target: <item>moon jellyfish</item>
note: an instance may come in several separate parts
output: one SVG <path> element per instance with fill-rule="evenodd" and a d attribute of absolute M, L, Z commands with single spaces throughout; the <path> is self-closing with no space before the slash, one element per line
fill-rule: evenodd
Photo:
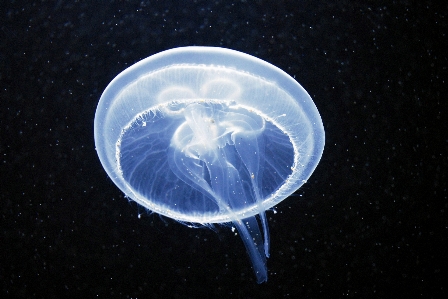
<path fill-rule="evenodd" d="M 306 182 L 318 164 L 324 148 L 324 129 L 319 113 L 308 93 L 292 78 L 280 69 L 258 58 L 229 49 L 209 47 L 183 47 L 165 51 L 146 58 L 123 71 L 107 86 L 100 99 L 96 112 L 94 124 L 95 145 L 100 160 L 106 172 L 116 185 L 130 198 L 147 209 L 181 222 L 204 224 L 229 223 L 239 232 L 250 258 L 258 283 L 266 281 L 268 277 L 266 259 L 269 255 L 269 233 L 266 211 L 289 196 Z"/>

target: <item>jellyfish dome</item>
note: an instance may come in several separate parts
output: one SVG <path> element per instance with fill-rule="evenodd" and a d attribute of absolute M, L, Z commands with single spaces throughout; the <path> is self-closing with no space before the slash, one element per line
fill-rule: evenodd
<path fill-rule="evenodd" d="M 183 47 L 169 50 L 151 56 L 133 65 L 122 72 L 107 86 L 100 99 L 95 115 L 94 128 L 96 150 L 104 169 L 116 185 L 130 198 L 147 209 L 179 221 L 204 224 L 215 223 L 232 223 L 237 229 L 246 247 L 259 283 L 267 280 L 266 259 L 269 255 L 269 233 L 265 212 L 297 190 L 308 180 L 320 160 L 324 146 L 324 129 L 319 113 L 310 96 L 294 79 L 278 68 L 258 58 L 233 50 L 211 47 Z"/>

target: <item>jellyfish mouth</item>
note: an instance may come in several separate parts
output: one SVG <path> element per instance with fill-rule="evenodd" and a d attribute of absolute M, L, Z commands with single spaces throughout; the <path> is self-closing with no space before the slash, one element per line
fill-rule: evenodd
<path fill-rule="evenodd" d="M 171 140 L 171 145 L 181 151 L 188 157 L 196 159 L 203 160 L 201 157 L 213 157 L 213 161 L 217 160 L 221 149 L 228 145 L 233 146 L 238 138 L 243 135 L 255 138 L 264 132 L 265 122 L 263 118 L 253 113 L 249 114 L 244 110 L 235 106 L 229 107 L 229 105 L 218 105 L 204 102 L 188 104 L 183 111 L 186 120 L 178 127 Z"/>

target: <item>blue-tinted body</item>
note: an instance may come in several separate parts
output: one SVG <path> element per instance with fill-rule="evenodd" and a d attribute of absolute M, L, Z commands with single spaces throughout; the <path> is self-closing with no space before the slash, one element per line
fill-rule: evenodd
<path fill-rule="evenodd" d="M 95 141 L 99 157 L 105 169 L 117 185 L 132 199 L 149 209 L 180 221 L 204 223 L 232 222 L 240 233 L 252 262 L 259 283 L 267 280 L 266 258 L 269 254 L 269 235 L 265 211 L 295 191 L 308 179 L 321 157 L 324 143 L 324 132 L 320 117 L 310 97 L 297 82 L 276 67 L 246 54 L 226 49 L 202 47 L 188 47 L 170 50 L 150 57 L 131 67 L 115 78 L 102 95 L 95 118 Z"/>

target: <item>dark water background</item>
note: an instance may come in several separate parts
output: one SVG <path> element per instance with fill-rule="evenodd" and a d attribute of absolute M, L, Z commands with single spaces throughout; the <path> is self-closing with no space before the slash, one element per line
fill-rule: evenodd
<path fill-rule="evenodd" d="M 447 140 L 447 61 L 448 5 L 433 1 L 306 1 L 4 1 L 0 8 L 0 288 L 1 298 L 293 298 L 444 298 L 447 293 Z M 289 73 L 310 93 L 321 114 L 326 131 L 326 144 L 322 160 L 307 184 L 276 207 L 277 214 L 268 213 L 272 242 L 268 283 L 257 285 L 243 243 L 227 227 L 193 229 L 147 212 L 128 201 L 106 176 L 94 149 L 93 122 L 96 106 L 103 90 L 118 73 L 139 60 L 166 49 L 189 45 L 221 46 L 241 51 L 268 61 Z"/>

